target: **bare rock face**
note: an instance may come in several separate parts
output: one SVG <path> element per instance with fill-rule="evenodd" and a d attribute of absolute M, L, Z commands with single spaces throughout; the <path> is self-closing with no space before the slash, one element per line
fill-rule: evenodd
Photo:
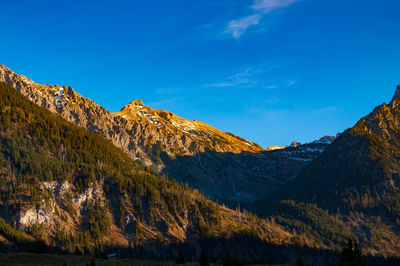
<path fill-rule="evenodd" d="M 157 172 L 169 175 L 205 192 L 209 197 L 223 200 L 236 201 L 249 201 L 254 200 L 264 195 L 289 179 L 293 179 L 308 161 L 295 160 L 277 157 L 270 154 L 280 154 L 273 151 L 267 154 L 261 146 L 230 133 L 226 133 L 199 121 L 190 121 L 167 111 L 150 109 L 139 100 L 134 100 L 116 113 L 112 113 L 91 100 L 80 95 L 70 87 L 53 85 L 41 85 L 22 75 L 18 75 L 5 66 L 0 65 L 0 81 L 10 84 L 33 102 L 75 124 L 110 140 L 115 145 L 125 151 L 132 158 L 145 165 L 150 166 Z"/>
<path fill-rule="evenodd" d="M 207 150 L 238 153 L 245 151 L 252 152 L 259 152 L 264 150 L 256 144 L 227 133 L 222 132 L 210 126 L 197 121 L 190 121 L 179 117 L 167 111 L 154 110 L 146 106 L 139 100 L 132 101 L 119 112 L 113 114 L 89 99 L 81 96 L 70 87 L 53 85 L 41 85 L 22 75 L 18 75 L 3 65 L 0 65 L 0 80 L 11 85 L 32 101 L 41 106 L 46 108 L 52 112 L 57 113 L 67 120 L 87 129 L 88 131 L 97 133 L 111 140 L 114 144 L 127 152 L 132 158 L 142 160 L 147 164 L 156 163 L 163 164 L 154 159 L 151 150 L 153 145 L 158 145 L 161 150 L 171 156 L 178 153 L 190 155 Z"/>
<path fill-rule="evenodd" d="M 88 131 L 96 133 L 109 139 L 117 146 L 128 152 L 134 159 L 138 156 L 146 157 L 143 153 L 141 148 L 137 146 L 137 141 L 132 134 L 120 126 L 120 119 L 96 103 L 82 96 L 74 91 L 71 87 L 52 85 L 43 85 L 35 83 L 30 79 L 24 76 L 16 74 L 5 66 L 0 65 L 0 81 L 6 82 L 14 87 L 33 102 L 45 108 L 54 113 L 57 113 L 67 120 L 79 126 L 86 128 Z"/>
<path fill-rule="evenodd" d="M 264 150 L 261 147 L 254 143 L 240 138 L 232 134 L 223 132 L 199 121 L 192 121 L 179 117 L 171 112 L 152 109 L 145 105 L 139 100 L 134 100 L 123 108 L 120 112 L 112 114 L 118 122 L 118 130 L 122 131 L 126 130 L 135 141 L 130 143 L 127 147 L 135 149 L 139 148 L 146 154 L 147 158 L 144 158 L 137 155 L 136 159 L 151 163 L 156 166 L 159 173 L 165 166 L 165 156 L 174 159 L 178 156 L 191 156 L 210 151 L 222 153 L 230 152 L 236 154 L 244 152 L 256 153 Z"/>
<path fill-rule="evenodd" d="M 53 215 L 50 214 L 46 209 L 42 208 L 36 209 L 38 208 L 31 208 L 21 213 L 19 221 L 20 225 L 24 228 L 28 228 L 30 226 L 34 224 L 40 224 L 53 225 L 55 224 Z"/>
<path fill-rule="evenodd" d="M 398 85 L 395 92 L 394 97 L 393 95 L 393 100 L 399 100 L 400 98 L 400 85 Z"/>

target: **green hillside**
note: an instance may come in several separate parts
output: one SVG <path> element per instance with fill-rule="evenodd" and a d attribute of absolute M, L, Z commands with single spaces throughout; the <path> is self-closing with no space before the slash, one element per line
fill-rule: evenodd
<path fill-rule="evenodd" d="M 162 245 L 184 242 L 198 238 L 228 238 L 240 235 L 254 237 L 267 243 L 290 243 L 292 236 L 279 226 L 249 214 L 242 214 L 219 205 L 205 198 L 201 192 L 190 189 L 185 185 L 168 180 L 165 176 L 155 176 L 134 162 L 121 150 L 105 139 L 76 126 L 32 103 L 13 88 L 5 83 L 0 83 L 0 211 L 3 218 L 0 229 L 5 245 L 9 240 L 16 249 L 19 242 L 32 242 L 41 239 L 48 247 L 74 253 L 98 253 L 106 247 L 117 247 L 129 248 L 147 246 L 151 243 Z"/>
<path fill-rule="evenodd" d="M 319 243 L 324 243 L 334 248 L 342 245 L 347 235 L 352 235 L 358 238 L 365 253 L 387 256 L 400 256 L 400 241 L 398 232 L 400 228 L 400 195 L 399 191 L 400 165 L 400 100 L 395 97 L 388 105 L 384 104 L 375 108 L 373 112 L 360 120 L 355 126 L 341 134 L 327 149 L 321 156 L 314 160 L 300 173 L 299 177 L 290 182 L 270 196 L 255 202 L 249 208 L 263 216 L 273 216 L 287 228 L 295 228 L 297 232 L 303 233 L 314 239 Z"/>

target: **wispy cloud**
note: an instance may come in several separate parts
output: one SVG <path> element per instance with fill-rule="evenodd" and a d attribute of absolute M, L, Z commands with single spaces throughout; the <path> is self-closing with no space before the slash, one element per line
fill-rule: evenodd
<path fill-rule="evenodd" d="M 237 39 L 241 37 L 246 31 L 249 27 L 258 25 L 263 17 L 274 10 L 284 8 L 289 6 L 302 0 L 254 0 L 253 4 L 249 7 L 252 9 L 252 14 L 235 20 L 231 20 L 223 33 L 228 34 Z"/>
<path fill-rule="evenodd" d="M 237 20 L 233 20 L 229 22 L 229 24 L 224 33 L 233 34 L 231 35 L 235 38 L 240 38 L 242 35 L 250 26 L 259 24 L 259 22 L 262 16 L 261 14 L 254 14 Z"/>
<path fill-rule="evenodd" d="M 235 83 L 231 82 L 223 81 L 225 82 L 214 83 L 206 84 L 205 87 L 230 87 L 235 86 Z"/>
<path fill-rule="evenodd" d="M 278 85 L 269 85 L 264 87 L 266 89 L 273 89 L 278 88 Z"/>
<path fill-rule="evenodd" d="M 266 103 L 270 105 L 275 105 L 279 103 L 280 101 L 280 99 L 278 97 L 275 96 L 271 97 L 272 98 L 266 100 Z"/>
<path fill-rule="evenodd" d="M 296 81 L 292 80 L 288 82 L 288 87 L 290 87 L 296 84 Z"/>
<path fill-rule="evenodd" d="M 151 108 L 155 108 L 155 109 L 159 108 L 168 109 L 167 107 L 171 107 L 172 106 L 177 102 L 185 98 L 183 97 L 171 97 L 169 98 L 163 99 L 156 101 L 150 102 L 147 104 L 145 104 L 151 107 Z"/>
<path fill-rule="evenodd" d="M 253 4 L 250 7 L 255 10 L 260 11 L 265 14 L 266 13 L 268 13 L 274 10 L 274 9 L 286 7 L 294 3 L 300 1 L 298 0 L 255 0 Z"/>
<path fill-rule="evenodd" d="M 236 73 L 235 75 L 228 77 L 225 81 L 214 83 L 209 83 L 204 86 L 207 87 L 232 87 L 241 85 L 242 86 L 249 86 L 256 85 L 257 81 L 252 80 L 251 77 L 259 73 L 260 73 L 260 71 L 256 71 L 248 67 L 245 71 Z"/>

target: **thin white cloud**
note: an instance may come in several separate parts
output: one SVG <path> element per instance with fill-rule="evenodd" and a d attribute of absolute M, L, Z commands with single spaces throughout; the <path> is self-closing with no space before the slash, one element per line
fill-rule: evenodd
<path fill-rule="evenodd" d="M 264 87 L 266 89 L 273 89 L 278 88 L 278 85 L 269 85 Z"/>
<path fill-rule="evenodd" d="M 145 104 L 151 107 L 151 108 L 155 108 L 155 109 L 159 108 L 168 109 L 167 107 L 169 107 L 174 106 L 176 102 L 180 101 L 185 98 L 181 97 L 170 97 L 172 98 L 163 99 L 156 101 L 150 102 L 147 104 Z"/>
<path fill-rule="evenodd" d="M 225 82 L 216 83 L 206 84 L 205 87 L 231 87 L 235 86 L 235 84 L 231 82 L 232 83 L 228 82 L 224 81 Z"/>
<path fill-rule="evenodd" d="M 274 10 L 282 8 L 287 7 L 301 0 L 254 0 L 253 4 L 249 7 L 255 12 L 252 14 L 239 19 L 231 20 L 223 33 L 226 34 L 230 34 L 234 38 L 239 39 L 246 31 L 249 27 L 258 25 L 263 17 Z"/>
<path fill-rule="evenodd" d="M 250 7 L 255 10 L 258 11 L 260 11 L 265 14 L 266 13 L 270 12 L 275 9 L 280 8 L 286 7 L 294 3 L 300 1 L 298 0 L 255 0 L 253 4 Z"/>
<path fill-rule="evenodd" d="M 278 97 L 274 96 L 273 97 L 267 100 L 266 101 L 267 104 L 271 105 L 275 105 L 279 103 L 280 101 L 280 99 Z"/>
<path fill-rule="evenodd" d="M 262 16 L 261 14 L 254 14 L 237 20 L 233 20 L 229 22 L 229 24 L 224 33 L 231 33 L 234 38 L 240 38 L 245 31 L 251 26 L 259 24 L 259 22 Z"/>
<path fill-rule="evenodd" d="M 225 81 L 216 83 L 206 84 L 205 87 L 232 87 L 240 85 L 242 86 L 244 85 L 249 86 L 257 84 L 257 82 L 253 80 L 249 79 L 256 74 L 260 73 L 259 71 L 255 71 L 248 67 L 245 71 L 237 73 L 235 75 L 228 77 Z"/>

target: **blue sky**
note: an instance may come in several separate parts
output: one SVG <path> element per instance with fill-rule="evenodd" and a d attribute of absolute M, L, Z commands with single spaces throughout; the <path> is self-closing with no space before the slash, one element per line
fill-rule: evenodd
<path fill-rule="evenodd" d="M 256 142 L 265 147 L 269 145 L 286 145 L 293 141 L 307 142 L 325 135 L 333 135 L 353 125 L 358 119 L 372 111 L 373 107 L 390 100 L 400 79 L 400 17 L 400 0 L 256 0 L 240 1 L 218 0 L 186 1 L 181 0 L 159 1 L 40 1 L 5 1 L 1 8 L 3 22 L 0 43 L 0 63 L 41 83 L 71 86 L 84 96 L 92 99 L 111 111 L 117 111 L 132 100 L 139 99 L 152 108 L 169 110 L 187 119 L 197 119 L 223 130 L 231 132 Z"/>

